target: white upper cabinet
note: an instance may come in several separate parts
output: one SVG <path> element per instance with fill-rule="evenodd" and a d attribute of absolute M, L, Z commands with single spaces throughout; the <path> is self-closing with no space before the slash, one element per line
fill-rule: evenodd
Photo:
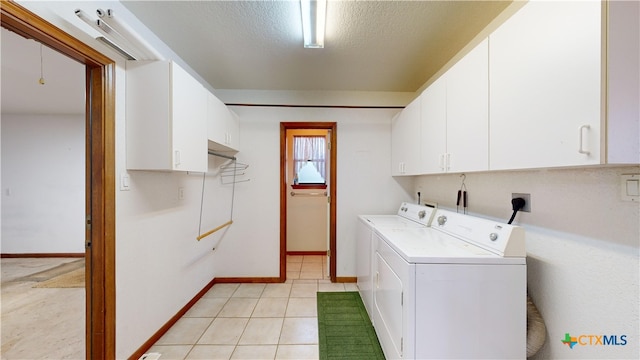
<path fill-rule="evenodd" d="M 435 81 L 420 96 L 420 115 L 414 101 L 392 121 L 392 170 L 394 175 L 434 174 L 438 173 L 561 167 L 606 164 L 640 164 L 640 1 L 545 1 L 531 0 L 503 24 Z M 413 152 L 417 145 L 420 149 L 420 157 Z M 420 169 L 416 171 L 414 161 L 420 161 Z M 417 140 L 413 134 L 416 130 L 421 134 Z"/>
<path fill-rule="evenodd" d="M 603 162 L 611 164 L 640 164 L 640 1 L 609 1 L 608 5 L 607 50 L 607 108 L 606 157 Z"/>
<path fill-rule="evenodd" d="M 477 171 L 488 170 L 489 150 L 488 145 L 489 139 L 488 100 L 489 96 L 488 73 L 489 69 L 488 58 L 488 41 L 485 39 L 452 67 L 447 73 L 447 137 L 448 171 L 455 172 Z"/>
<path fill-rule="evenodd" d="M 488 43 L 485 39 L 473 49 L 421 94 L 422 104 L 422 172 L 426 174 L 432 173 L 451 172 L 481 171 L 488 169 L 488 134 L 489 130 L 488 115 Z"/>
<path fill-rule="evenodd" d="M 206 91 L 201 84 L 175 63 L 167 61 L 128 61 L 126 72 L 126 114 L 127 168 L 132 170 L 195 171 L 207 171 L 206 102 Z"/>
<path fill-rule="evenodd" d="M 446 73 L 433 83 L 420 95 L 422 116 L 421 133 L 422 173 L 427 174 L 441 173 L 447 171 L 447 95 Z"/>
<path fill-rule="evenodd" d="M 209 149 L 222 152 L 234 152 L 238 151 L 239 141 L 239 122 L 236 114 L 228 108 L 225 104 L 212 94 L 208 92 L 207 99 L 207 125 L 208 145 Z"/>
<path fill-rule="evenodd" d="M 420 174 L 420 138 L 421 132 L 420 128 L 421 116 L 421 102 L 419 97 L 408 105 L 392 119 L 391 130 L 391 151 L 392 167 L 391 171 L 393 176 L 408 175 L 416 175 Z"/>
<path fill-rule="evenodd" d="M 601 3 L 597 1 L 530 1 L 489 36 L 490 80 L 490 169 L 536 168 L 600 164 L 602 67 L 601 56 Z"/>
<path fill-rule="evenodd" d="M 234 150 L 239 151 L 240 147 L 240 126 L 239 117 L 233 110 L 229 110 L 231 114 L 231 116 L 229 120 L 229 124 L 227 134 L 228 132 L 227 138 L 229 147 Z"/>

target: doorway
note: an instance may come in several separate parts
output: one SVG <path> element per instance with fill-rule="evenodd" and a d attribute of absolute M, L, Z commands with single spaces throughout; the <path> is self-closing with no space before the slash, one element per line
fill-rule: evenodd
<path fill-rule="evenodd" d="M 281 205 L 280 218 L 280 281 L 286 281 L 287 254 L 327 254 L 328 276 L 332 282 L 336 282 L 336 177 L 336 154 L 337 124 L 333 122 L 282 122 L 280 126 L 280 201 Z M 295 136 L 308 144 L 298 145 L 306 148 L 302 153 L 306 153 L 305 157 L 294 155 L 294 140 Z M 310 237 L 304 241 L 293 240 L 306 230 L 313 229 L 306 234 Z M 293 218 L 298 215 L 301 209 L 308 212 L 309 217 Z M 303 173 L 312 174 L 305 179 L 298 176 Z M 310 150 L 324 146 L 323 151 Z"/>
<path fill-rule="evenodd" d="M 115 114 L 115 85 L 114 80 L 115 62 L 69 35 L 16 3 L 3 1 L 0 9 L 1 26 L 26 38 L 35 40 L 85 65 L 86 81 L 86 111 L 85 128 L 86 148 L 85 183 L 86 203 L 85 257 L 86 265 L 85 285 L 86 291 L 86 358 L 97 359 L 115 359 Z"/>

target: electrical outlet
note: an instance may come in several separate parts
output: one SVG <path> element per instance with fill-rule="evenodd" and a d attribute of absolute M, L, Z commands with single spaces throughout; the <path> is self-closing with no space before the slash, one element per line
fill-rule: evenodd
<path fill-rule="evenodd" d="M 184 200 L 184 189 L 183 187 L 179 187 L 178 190 L 178 199 L 180 200 Z"/>
<path fill-rule="evenodd" d="M 525 200 L 525 204 L 523 208 L 519 211 L 524 212 L 531 212 L 531 196 L 530 194 L 522 193 L 512 193 L 512 199 L 517 198 L 521 198 Z"/>

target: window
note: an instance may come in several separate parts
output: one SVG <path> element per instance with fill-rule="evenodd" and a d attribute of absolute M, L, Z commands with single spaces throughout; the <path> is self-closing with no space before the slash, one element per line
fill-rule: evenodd
<path fill-rule="evenodd" d="M 293 152 L 294 162 L 294 184 L 326 184 L 326 162 L 325 158 L 326 150 L 326 140 L 324 136 L 294 136 L 293 140 L 294 146 Z"/>

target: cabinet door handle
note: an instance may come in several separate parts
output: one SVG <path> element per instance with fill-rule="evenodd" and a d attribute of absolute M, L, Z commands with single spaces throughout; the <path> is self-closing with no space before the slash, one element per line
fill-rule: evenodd
<path fill-rule="evenodd" d="M 590 153 L 590 151 L 584 149 L 583 146 L 583 135 L 585 131 L 590 129 L 590 125 L 583 125 L 579 127 L 579 149 L 578 151 L 579 153 L 589 155 Z"/>
<path fill-rule="evenodd" d="M 178 150 L 175 151 L 175 155 L 174 162 L 175 166 L 177 166 L 181 164 L 180 153 L 180 151 Z"/>

